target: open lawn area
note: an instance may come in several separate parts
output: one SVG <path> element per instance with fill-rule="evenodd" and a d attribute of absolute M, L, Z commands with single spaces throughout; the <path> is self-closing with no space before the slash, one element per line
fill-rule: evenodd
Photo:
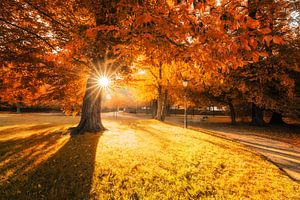
<path fill-rule="evenodd" d="M 292 125 L 275 125 L 253 126 L 249 125 L 249 123 L 239 123 L 235 125 L 232 125 L 228 116 L 209 116 L 207 120 L 204 121 L 195 116 L 189 119 L 189 128 L 197 131 L 237 142 L 249 147 L 265 157 L 285 172 L 293 179 L 300 183 L 300 129 L 299 122 Z M 175 116 L 167 117 L 166 122 L 175 125 L 182 126 L 183 116 Z"/>
<path fill-rule="evenodd" d="M 108 130 L 102 133 L 95 134 L 91 133 L 70 137 L 68 129 L 78 123 L 79 118 L 68 117 L 57 113 L 51 114 L 15 114 L 1 113 L 0 118 L 0 199 L 134 199 L 300 199 L 300 184 L 292 180 L 275 166 L 248 148 L 233 142 L 192 130 L 185 129 L 153 120 L 130 117 L 121 117 L 114 119 L 108 114 L 104 115 L 104 124 Z"/>

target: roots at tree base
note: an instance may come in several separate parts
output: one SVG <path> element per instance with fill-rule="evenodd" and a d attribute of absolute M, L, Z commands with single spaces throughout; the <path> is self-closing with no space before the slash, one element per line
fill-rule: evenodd
<path fill-rule="evenodd" d="M 269 122 L 269 124 L 274 125 L 286 125 L 286 124 L 283 120 L 282 114 L 275 112 L 273 112 L 272 116 Z"/>
<path fill-rule="evenodd" d="M 87 121 L 91 121 L 92 120 L 81 119 L 81 120 L 78 126 L 71 131 L 71 135 L 85 134 L 83 133 L 87 132 L 96 133 L 105 131 L 106 130 L 104 126 L 101 124 L 94 124 Z"/>

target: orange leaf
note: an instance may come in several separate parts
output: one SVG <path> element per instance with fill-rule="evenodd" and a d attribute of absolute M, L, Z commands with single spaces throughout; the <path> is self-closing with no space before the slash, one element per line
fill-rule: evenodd
<path fill-rule="evenodd" d="M 243 94 L 244 93 L 246 92 L 246 85 L 243 81 L 242 83 L 239 87 Z"/>
<path fill-rule="evenodd" d="M 266 52 L 259 52 L 259 55 L 263 57 L 268 57 L 268 53 Z"/>
<path fill-rule="evenodd" d="M 246 50 L 250 51 L 251 49 L 248 44 L 248 41 L 243 38 L 240 39 L 243 46 L 245 50 Z"/>
<path fill-rule="evenodd" d="M 255 36 L 252 36 L 249 41 L 249 45 L 255 49 L 257 46 L 257 42 L 254 37 Z"/>
<path fill-rule="evenodd" d="M 248 16 L 247 19 L 247 24 L 249 28 L 256 29 L 260 24 L 258 20 L 255 20 Z"/>
<path fill-rule="evenodd" d="M 94 28 L 93 28 L 86 30 L 86 35 L 90 38 L 92 38 L 96 36 L 96 32 Z"/>
<path fill-rule="evenodd" d="M 150 13 L 148 13 L 144 15 L 144 23 L 147 23 L 152 21 L 152 15 L 151 17 Z"/>
<path fill-rule="evenodd" d="M 284 41 L 281 36 L 273 36 L 273 42 L 276 44 L 284 44 Z"/>
<path fill-rule="evenodd" d="M 252 54 L 252 58 L 254 62 L 258 62 L 259 60 L 259 54 L 257 52 L 253 52 Z"/>
<path fill-rule="evenodd" d="M 270 42 L 272 39 L 272 35 L 267 35 L 263 37 L 263 41 L 265 41 L 268 47 L 270 46 Z"/>
<path fill-rule="evenodd" d="M 259 32 L 263 34 L 268 34 L 272 32 L 273 31 L 269 28 L 262 28 L 264 29 L 259 29 Z"/>

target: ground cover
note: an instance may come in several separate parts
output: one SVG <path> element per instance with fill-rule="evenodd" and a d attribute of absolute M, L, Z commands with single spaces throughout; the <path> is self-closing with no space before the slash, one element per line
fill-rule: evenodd
<path fill-rule="evenodd" d="M 0 196 L 4 199 L 202 199 L 299 199 L 300 193 L 300 185 L 286 176 L 275 166 L 247 148 L 233 142 L 192 130 L 187 130 L 153 120 L 143 120 L 132 118 L 118 118 L 104 117 L 104 123 L 109 130 L 101 134 L 86 134 L 71 138 L 68 133 L 68 128 L 78 123 L 78 118 L 67 117 L 60 115 L 23 114 L 15 116 L 8 114 L 0 114 Z"/>

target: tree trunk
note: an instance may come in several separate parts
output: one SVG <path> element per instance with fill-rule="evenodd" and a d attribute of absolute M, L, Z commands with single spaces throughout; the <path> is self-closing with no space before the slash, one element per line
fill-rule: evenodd
<path fill-rule="evenodd" d="M 157 111 L 155 119 L 160 120 L 158 121 L 163 121 L 165 120 L 167 105 L 168 90 L 165 90 L 163 95 L 162 93 L 162 90 L 160 86 L 158 89 L 159 91 L 157 107 Z"/>
<path fill-rule="evenodd" d="M 165 113 L 164 105 L 165 107 L 164 99 L 165 99 L 163 94 L 162 81 L 162 63 L 160 63 L 159 66 L 158 83 L 158 92 L 157 107 L 157 111 L 155 119 L 159 120 L 160 121 L 164 121 L 164 114 L 165 116 L 164 111 Z"/>
<path fill-rule="evenodd" d="M 101 91 L 95 91 L 95 87 L 92 86 L 96 83 L 93 82 L 91 77 L 90 77 L 87 82 L 85 94 L 83 100 L 83 104 L 82 109 L 81 118 L 80 122 L 76 128 L 72 130 L 71 134 L 73 135 L 82 134 L 85 132 L 95 132 L 93 133 L 104 131 L 105 129 L 101 121 Z"/>
<path fill-rule="evenodd" d="M 171 108 L 170 103 L 168 97 L 168 93 L 169 95 L 168 90 L 165 90 L 165 116 L 170 116 L 170 106 Z"/>
<path fill-rule="evenodd" d="M 162 87 L 160 84 L 158 87 L 158 92 L 157 107 L 157 112 L 155 118 L 156 119 L 162 121 L 164 120 L 162 120 L 163 110 L 163 100 Z"/>
<path fill-rule="evenodd" d="M 163 103 L 162 108 L 161 121 L 164 121 L 167 113 L 168 96 L 168 91 L 167 88 L 164 92 Z"/>
<path fill-rule="evenodd" d="M 156 99 L 152 101 L 152 118 L 154 119 L 156 117 L 157 111 L 157 106 L 158 108 L 157 103 L 158 103 Z"/>
<path fill-rule="evenodd" d="M 282 114 L 277 112 L 273 112 L 272 115 L 271 120 L 270 118 L 269 124 L 276 125 L 283 125 L 287 124 L 283 121 L 282 117 L 283 118 Z"/>
<path fill-rule="evenodd" d="M 17 113 L 21 113 L 21 103 L 19 102 L 17 103 L 16 104 L 17 112 L 16 110 Z"/>
<path fill-rule="evenodd" d="M 263 109 L 262 109 L 259 107 L 254 104 L 256 103 L 252 103 L 252 119 L 251 124 L 257 126 L 262 126 L 264 125 L 263 114 Z"/>
<path fill-rule="evenodd" d="M 171 114 L 171 107 L 169 102 L 167 102 L 166 105 L 166 116 L 170 116 Z"/>
<path fill-rule="evenodd" d="M 231 101 L 228 103 L 230 109 L 231 123 L 232 124 L 236 124 L 236 116 L 234 107 Z"/>

